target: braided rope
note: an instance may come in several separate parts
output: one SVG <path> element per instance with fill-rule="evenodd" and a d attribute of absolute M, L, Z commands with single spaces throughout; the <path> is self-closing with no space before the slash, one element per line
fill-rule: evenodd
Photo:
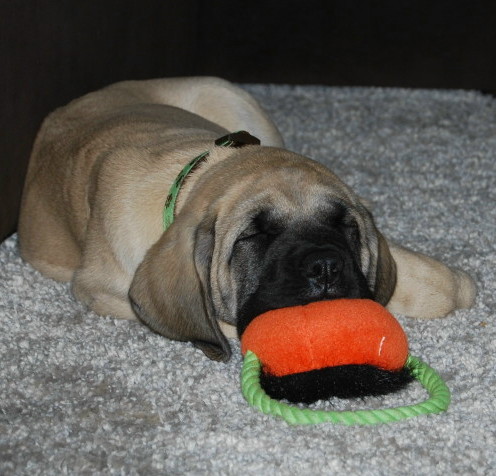
<path fill-rule="evenodd" d="M 255 407 L 264 413 L 283 418 L 287 423 L 295 425 L 300 424 L 312 424 L 326 422 L 347 425 L 371 425 L 398 421 L 420 415 L 443 412 L 447 410 L 451 400 L 450 391 L 436 371 L 416 357 L 409 356 L 405 365 L 410 371 L 413 377 L 418 380 L 429 393 L 429 397 L 426 401 L 411 405 L 385 409 L 348 411 L 332 411 L 303 409 L 286 404 L 270 398 L 261 387 L 260 382 L 261 363 L 256 355 L 248 350 L 244 359 L 241 377 L 243 395 L 250 405 Z"/>

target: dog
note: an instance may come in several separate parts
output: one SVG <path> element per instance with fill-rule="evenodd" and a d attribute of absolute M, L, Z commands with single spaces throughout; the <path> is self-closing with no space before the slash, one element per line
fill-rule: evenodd
<path fill-rule="evenodd" d="M 191 342 L 212 359 L 226 361 L 231 354 L 228 338 L 239 336 L 253 318 L 264 311 L 326 299 L 347 298 L 370 298 L 386 306 L 393 312 L 419 318 L 442 317 L 456 309 L 472 306 L 477 289 L 468 274 L 387 241 L 377 228 L 366 203 L 325 166 L 284 148 L 280 133 L 255 99 L 242 89 L 220 78 L 198 77 L 121 82 L 81 97 L 47 116 L 34 143 L 23 194 L 18 231 L 21 256 L 44 275 L 59 281 L 70 281 L 73 295 L 98 314 L 140 320 L 167 338 Z M 197 157 L 203 158 L 180 186 L 172 224 L 164 231 L 162 217 L 165 198 L 183 167 Z M 219 145 L 216 139 L 238 130 L 247 131 L 262 143 Z"/>

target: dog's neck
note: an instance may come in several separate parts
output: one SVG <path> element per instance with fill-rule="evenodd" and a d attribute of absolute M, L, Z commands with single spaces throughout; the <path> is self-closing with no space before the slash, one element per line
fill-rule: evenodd
<path fill-rule="evenodd" d="M 212 151 L 208 150 L 191 159 L 178 175 L 171 186 L 164 205 L 163 214 L 163 231 L 167 230 L 174 220 L 178 197 L 185 179 L 190 175 L 192 171 L 210 155 Z M 260 145 L 260 140 L 245 131 L 239 131 L 221 137 L 214 141 L 214 146 L 221 147 L 232 147 L 236 148 L 248 145 Z"/>

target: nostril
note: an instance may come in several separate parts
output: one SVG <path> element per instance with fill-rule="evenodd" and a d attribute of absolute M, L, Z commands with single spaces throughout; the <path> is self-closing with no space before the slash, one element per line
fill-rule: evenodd
<path fill-rule="evenodd" d="M 303 259 L 302 266 L 302 274 L 307 278 L 313 280 L 317 280 L 325 282 L 334 281 L 341 272 L 342 268 L 342 260 L 334 253 L 316 252 L 308 255 Z"/>
<path fill-rule="evenodd" d="M 317 278 L 321 276 L 325 273 L 325 267 L 323 263 L 321 262 L 314 262 L 310 269 L 309 269 L 307 273 L 307 277 L 312 278 Z"/>

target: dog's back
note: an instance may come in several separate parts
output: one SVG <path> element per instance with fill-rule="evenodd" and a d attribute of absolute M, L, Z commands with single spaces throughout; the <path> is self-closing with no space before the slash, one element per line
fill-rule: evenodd
<path fill-rule="evenodd" d="M 212 123 L 207 127 L 216 133 L 245 129 L 261 139 L 265 145 L 282 146 L 282 139 L 275 126 L 253 98 L 243 90 L 222 79 L 207 77 L 177 78 L 121 82 L 88 94 L 51 113 L 42 124 L 32 151 L 24 190 L 18 229 L 21 253 L 24 259 L 46 275 L 61 281 L 70 281 L 74 271 L 79 266 L 90 212 L 87 197 L 92 181 L 88 177 L 98 172 L 97 161 L 103 159 L 104 151 L 115 151 L 125 143 L 146 143 L 151 127 L 156 127 L 162 135 L 169 129 L 180 130 L 181 122 L 187 123 L 189 127 L 205 128 L 206 120 Z M 139 125 L 143 123 L 143 134 L 140 135 Z"/>

